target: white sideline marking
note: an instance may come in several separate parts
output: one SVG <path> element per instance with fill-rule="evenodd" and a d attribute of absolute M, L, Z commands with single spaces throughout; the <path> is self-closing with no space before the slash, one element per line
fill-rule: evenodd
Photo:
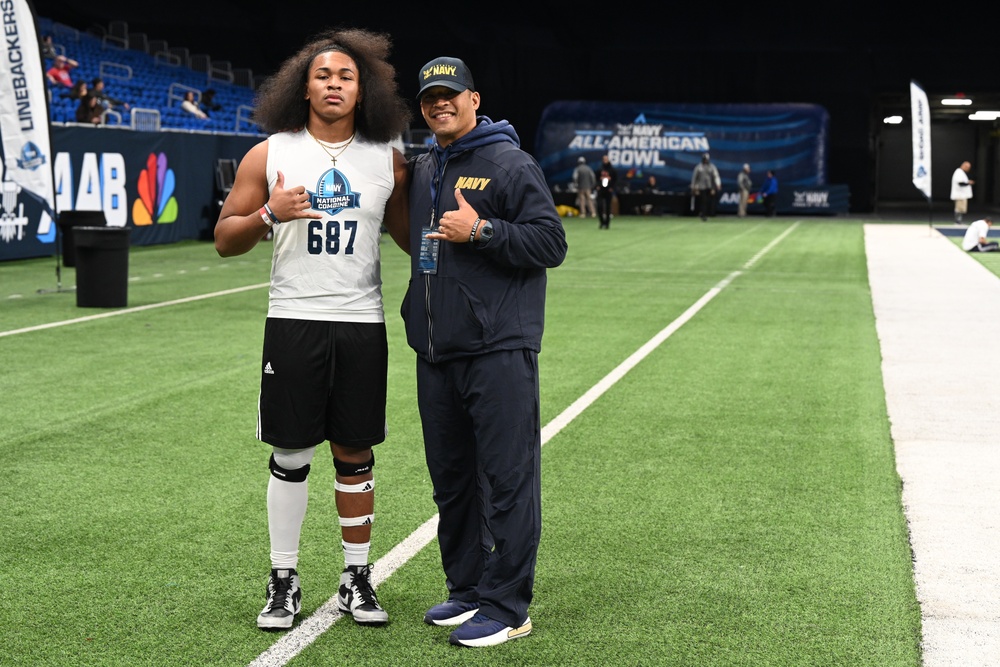
<path fill-rule="evenodd" d="M 797 221 L 780 235 L 773 240 L 746 263 L 743 268 L 745 270 L 750 268 L 775 246 L 799 226 L 800 221 Z"/>
<path fill-rule="evenodd" d="M 269 286 L 269 282 L 222 291 L 189 297 L 168 301 L 101 313 L 82 317 L 39 325 L 31 327 L 5 331 L 0 331 L 0 337 L 36 331 L 89 321 L 147 310 L 167 306 L 175 305 L 242 292 Z"/>
<path fill-rule="evenodd" d="M 754 264 L 798 226 L 797 222 L 772 241 L 746 263 L 742 270 L 734 271 L 712 288 L 693 305 L 613 370 L 542 429 L 540 442 L 543 446 L 627 373 L 689 320 L 737 277 Z M 339 611 L 335 595 L 254 660 L 248 667 L 283 667 L 344 615 Z M 373 564 L 371 582 L 374 589 L 436 537 L 439 515 L 435 514 L 398 545 Z"/>
<path fill-rule="evenodd" d="M 681 315 L 641 347 L 573 403 L 542 429 L 542 441 L 543 445 L 570 423 L 641 361 L 689 320 L 734 279 L 740 275 L 742 271 L 735 271 L 711 289 Z"/>

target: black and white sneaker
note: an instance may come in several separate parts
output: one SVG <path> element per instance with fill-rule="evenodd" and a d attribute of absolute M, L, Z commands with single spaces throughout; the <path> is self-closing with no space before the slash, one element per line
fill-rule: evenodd
<path fill-rule="evenodd" d="M 257 624 L 258 628 L 269 630 L 274 629 L 287 629 L 292 627 L 295 615 L 299 613 L 301 608 L 301 596 L 300 579 L 295 569 L 272 569 L 266 589 L 267 604 L 257 618 Z"/>
<path fill-rule="evenodd" d="M 342 573 L 337 599 L 339 610 L 344 613 L 352 615 L 356 623 L 364 625 L 381 625 L 388 622 L 388 614 L 381 608 L 370 582 L 370 565 L 365 566 L 347 566 Z"/>

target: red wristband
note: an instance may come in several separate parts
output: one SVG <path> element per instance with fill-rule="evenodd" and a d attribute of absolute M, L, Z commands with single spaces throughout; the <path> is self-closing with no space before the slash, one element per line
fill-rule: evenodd
<path fill-rule="evenodd" d="M 274 223 L 267 214 L 267 212 L 263 206 L 259 211 L 260 216 L 267 226 L 272 227 Z"/>

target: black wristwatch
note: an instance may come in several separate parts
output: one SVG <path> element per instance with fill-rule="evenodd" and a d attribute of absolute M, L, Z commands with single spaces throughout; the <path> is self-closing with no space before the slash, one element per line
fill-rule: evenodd
<path fill-rule="evenodd" d="M 485 220 L 479 229 L 478 247 L 482 247 L 488 244 L 493 237 L 494 231 L 492 223 L 488 220 Z"/>

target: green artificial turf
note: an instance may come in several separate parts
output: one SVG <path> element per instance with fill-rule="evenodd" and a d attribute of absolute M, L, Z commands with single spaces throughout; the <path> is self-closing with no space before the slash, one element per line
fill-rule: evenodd
<path fill-rule="evenodd" d="M 706 294 L 714 295 L 678 329 L 546 442 L 543 449 L 543 526 L 529 638 L 486 649 L 460 649 L 447 644 L 448 629 L 424 626 L 421 614 L 446 595 L 435 541 L 415 553 L 378 588 L 391 622 L 384 628 L 362 628 L 343 618 L 300 650 L 290 665 L 866 665 L 919 667 L 920 617 L 880 374 L 880 357 L 867 282 L 861 220 L 617 218 L 608 231 L 587 220 L 567 219 L 568 258 L 549 274 L 546 332 L 540 357 L 543 425 L 548 424 Z M 0 534 L 3 665 L 248 665 L 282 636 L 255 628 L 269 565 L 265 500 L 268 448 L 254 439 L 260 351 L 271 252 L 266 242 L 244 257 L 221 259 L 207 242 L 130 249 L 129 307 L 143 310 L 76 308 L 73 268 L 64 268 L 58 293 L 53 259 L 0 263 L 0 378 L 4 529 Z M 389 242 L 383 244 L 383 281 L 390 340 L 389 437 L 379 448 L 372 558 L 378 560 L 435 514 L 416 414 L 413 354 L 406 345 L 398 310 L 408 277 L 408 258 Z M 302 537 L 303 619 L 334 596 L 342 560 L 329 454 L 321 448 L 310 475 L 310 504 Z"/>

